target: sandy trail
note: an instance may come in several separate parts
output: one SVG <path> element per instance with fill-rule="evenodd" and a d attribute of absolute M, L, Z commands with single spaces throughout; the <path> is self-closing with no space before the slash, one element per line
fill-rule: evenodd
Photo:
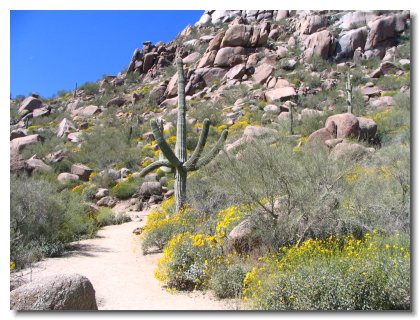
<path fill-rule="evenodd" d="M 208 293 L 199 292 L 185 293 L 170 293 L 165 290 L 154 277 L 154 271 L 161 254 L 142 255 L 140 237 L 132 233 L 135 228 L 143 226 L 149 211 L 129 213 L 134 220 L 120 225 L 108 226 L 100 230 L 96 238 L 80 241 L 75 244 L 76 250 L 70 252 L 59 258 L 49 258 L 35 264 L 30 273 L 29 269 L 23 271 L 26 278 L 32 277 L 33 280 L 49 275 L 67 273 L 78 273 L 87 277 L 92 283 L 95 290 L 99 309 L 106 310 L 225 310 L 235 308 L 226 301 L 218 301 Z M 123 209 L 120 205 L 117 211 Z"/>

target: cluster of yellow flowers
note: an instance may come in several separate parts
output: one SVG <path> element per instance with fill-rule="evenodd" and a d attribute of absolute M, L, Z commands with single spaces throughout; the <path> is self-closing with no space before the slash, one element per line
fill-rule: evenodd
<path fill-rule="evenodd" d="M 235 222 L 239 222 L 241 220 L 245 217 L 245 210 L 239 206 L 234 206 L 221 210 L 218 214 L 218 221 L 216 225 L 216 233 L 215 235 L 216 239 L 220 244 L 226 236 L 228 231 L 232 226 Z"/>
<path fill-rule="evenodd" d="M 398 244 L 398 233 L 384 240 L 383 236 L 375 229 L 370 233 L 366 233 L 361 239 L 357 239 L 351 236 L 342 237 L 338 238 L 331 236 L 324 240 L 318 239 L 309 239 L 305 241 L 300 245 L 286 246 L 280 248 L 278 254 L 272 254 L 258 259 L 262 262 L 262 266 L 254 267 L 246 276 L 244 280 L 243 299 L 248 300 L 259 301 L 264 293 L 266 282 L 271 281 L 279 275 L 294 271 L 298 267 L 316 263 L 319 261 L 330 261 L 335 264 L 338 260 L 343 266 L 347 266 L 344 272 L 355 272 L 358 265 L 357 261 L 381 261 L 380 255 L 386 252 L 387 263 L 397 267 L 402 259 L 408 260 L 410 256 L 409 246 Z M 369 270 L 357 270 L 366 277 L 369 274 Z"/>
<path fill-rule="evenodd" d="M 119 189 L 125 185 L 133 182 L 134 178 L 132 174 L 130 174 L 123 180 L 122 180 L 116 184 L 113 188 L 113 190 L 114 192 L 118 192 Z"/>

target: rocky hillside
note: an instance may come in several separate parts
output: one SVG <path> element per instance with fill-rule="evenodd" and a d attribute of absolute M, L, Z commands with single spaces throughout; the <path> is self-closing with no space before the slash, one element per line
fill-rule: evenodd
<path fill-rule="evenodd" d="M 214 144 L 222 131 L 228 129 L 227 156 L 244 164 L 243 172 L 258 174 L 245 166 L 255 160 L 243 151 L 251 141 L 257 141 L 261 148 L 258 152 L 270 154 L 270 147 L 285 143 L 289 145 L 294 154 L 324 150 L 328 161 L 351 159 L 356 167 L 363 171 L 363 160 L 379 169 L 384 160 L 370 160 L 374 154 L 381 158 L 385 149 L 410 145 L 410 13 L 406 11 L 361 11 L 207 10 L 194 26 L 188 26 L 170 43 L 144 41 L 142 48 L 136 48 L 126 68 L 117 75 L 109 75 L 97 82 L 85 83 L 73 92 L 62 91 L 55 98 L 45 99 L 36 94 L 11 101 L 11 128 L 10 132 L 11 170 L 19 183 L 24 171 L 31 176 L 24 182 L 43 181 L 78 198 L 88 212 L 98 212 L 104 207 L 112 207 L 121 199 L 129 199 L 134 211 L 170 198 L 173 194 L 173 174 L 164 167 L 144 178 L 138 172 L 161 156 L 149 125 L 149 119 L 163 118 L 164 135 L 169 145 L 176 145 L 177 79 L 175 60 L 181 58 L 184 64 L 186 83 L 188 151 L 193 152 L 205 118 L 210 119 L 209 145 Z M 313 222 L 305 213 L 295 225 L 296 234 L 275 243 L 279 245 L 299 243 L 311 236 L 324 236 L 337 230 L 327 230 L 319 215 Z M 204 200 L 207 188 L 197 180 L 189 196 L 194 206 L 206 213 L 228 206 L 227 194 L 211 194 L 219 200 L 197 202 L 197 192 Z M 354 202 L 337 196 L 338 192 L 333 183 L 324 190 L 329 195 L 334 190 L 334 197 L 316 198 L 318 210 L 336 210 Z M 409 222 L 398 215 L 388 226 L 381 218 L 361 220 L 355 216 L 352 226 L 340 227 L 349 230 L 356 225 L 365 231 L 374 229 L 374 219 L 379 219 L 384 223 L 383 230 L 406 228 Z M 250 233 L 249 220 L 243 218 L 234 220 L 241 223 L 229 237 L 230 247 L 242 247 Z M 286 202 L 291 213 L 303 209 L 297 205 L 292 209 L 291 194 L 274 194 L 270 191 L 273 209 L 282 211 Z M 236 199 L 237 204 L 251 198 L 264 208 L 266 195 L 260 192 L 252 194 L 243 189 L 243 201 Z M 409 183 L 398 175 L 406 211 Z M 229 171 L 230 179 L 240 185 L 238 171 Z M 198 177 L 206 182 L 213 174 L 210 169 Z M 48 241 L 54 243 L 65 241 L 54 235 Z M 154 245 L 164 247 L 169 238 L 162 242 L 150 241 Z M 228 168 L 217 165 L 212 169 L 219 173 Z M 337 181 L 346 175 L 347 171 L 338 176 Z M 20 253 L 15 251 L 17 261 Z"/>

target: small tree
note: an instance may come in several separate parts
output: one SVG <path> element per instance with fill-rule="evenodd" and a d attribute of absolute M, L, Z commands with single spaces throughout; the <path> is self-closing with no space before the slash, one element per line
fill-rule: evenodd
<path fill-rule="evenodd" d="M 182 60 L 178 59 L 176 63 L 178 75 L 178 110 L 176 143 L 175 154 L 164 139 L 163 131 L 156 120 L 151 120 L 151 126 L 154 137 L 161 151 L 166 159 L 161 159 L 151 164 L 142 170 L 140 175 L 144 176 L 148 173 L 160 167 L 169 167 L 175 169 L 175 187 L 176 207 L 177 213 L 183 206 L 186 198 L 187 176 L 187 172 L 191 171 L 195 171 L 209 163 L 220 151 L 223 147 L 228 134 L 227 130 L 223 131 L 217 143 L 206 156 L 201 157 L 208 135 L 210 123 L 209 119 L 205 119 L 203 123 L 203 128 L 195 149 L 190 158 L 187 157 L 186 140 L 186 114 L 185 91 L 185 80 Z"/>

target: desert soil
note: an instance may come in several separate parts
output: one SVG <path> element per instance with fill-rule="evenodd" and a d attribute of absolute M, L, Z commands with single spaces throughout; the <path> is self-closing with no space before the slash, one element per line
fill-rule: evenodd
<path fill-rule="evenodd" d="M 25 269 L 21 274 L 25 280 L 34 280 L 38 278 L 55 274 L 70 273 L 78 273 L 84 275 L 91 281 L 96 292 L 96 297 L 99 309 L 106 310 L 221 310 L 234 309 L 236 303 L 218 300 L 209 293 L 199 292 L 181 292 L 171 293 L 165 290 L 154 277 L 154 272 L 161 253 L 145 255 L 141 252 L 141 238 L 132 232 L 135 228 L 144 226 L 146 218 L 150 210 L 139 212 L 127 212 L 132 217 L 132 221 L 124 224 L 105 227 L 99 231 L 96 238 L 76 242 L 72 244 L 75 249 L 58 258 L 49 258 L 37 263 L 30 269 Z M 127 203 L 120 203 L 114 208 L 114 212 L 125 211 Z"/>

